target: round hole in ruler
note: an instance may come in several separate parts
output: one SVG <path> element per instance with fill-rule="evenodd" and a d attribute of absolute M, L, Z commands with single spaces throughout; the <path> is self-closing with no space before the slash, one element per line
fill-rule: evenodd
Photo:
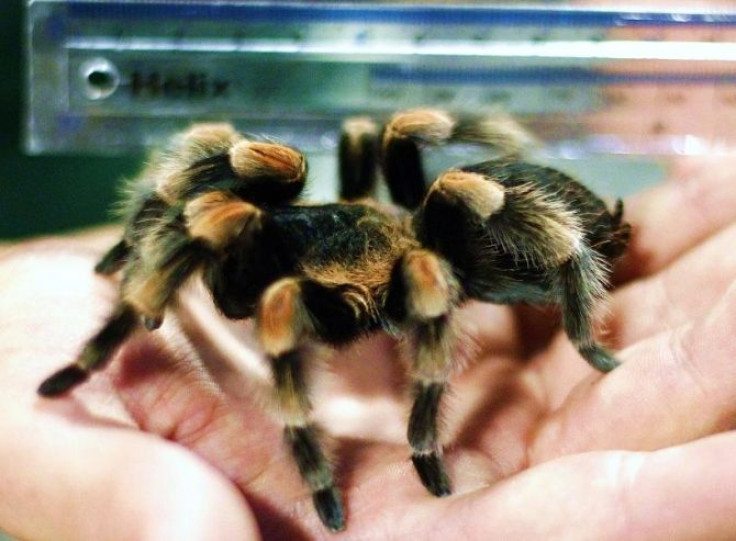
<path fill-rule="evenodd" d="M 86 95 L 89 99 L 96 100 L 107 98 L 116 91 L 120 83 L 120 76 L 116 67 L 109 60 L 102 58 L 96 58 L 83 63 L 80 69 Z"/>

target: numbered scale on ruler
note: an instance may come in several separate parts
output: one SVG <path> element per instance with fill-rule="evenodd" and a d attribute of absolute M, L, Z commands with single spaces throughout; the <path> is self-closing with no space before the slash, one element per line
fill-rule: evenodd
<path fill-rule="evenodd" d="M 736 11 L 710 12 L 689 11 L 669 12 L 598 8 L 589 10 L 566 3 L 532 2 L 520 7 L 489 4 L 429 4 L 293 2 L 285 3 L 224 3 L 212 1 L 36 1 L 29 2 L 28 148 L 33 152 L 120 152 L 138 149 L 195 121 L 228 119 L 242 131 L 274 137 L 309 151 L 332 150 L 341 119 L 354 113 L 384 116 L 397 109 L 418 106 L 436 106 L 471 114 L 500 108 L 518 116 L 543 138 L 551 152 L 692 153 L 709 152 L 736 142 Z"/>

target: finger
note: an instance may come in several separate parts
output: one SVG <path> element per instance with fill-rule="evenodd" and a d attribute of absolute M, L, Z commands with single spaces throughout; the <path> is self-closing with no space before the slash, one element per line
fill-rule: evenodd
<path fill-rule="evenodd" d="M 261 532 L 267 539 L 279 531 L 281 535 L 295 524 L 295 515 L 320 523 L 311 505 L 311 494 L 301 482 L 296 466 L 283 443 L 283 432 L 279 424 L 266 413 L 268 398 L 246 380 L 242 380 L 243 398 L 232 398 L 217 385 L 198 356 L 188 356 L 181 340 L 174 345 L 169 339 L 154 340 L 138 338 L 132 340 L 121 350 L 117 364 L 108 371 L 118 395 L 135 421 L 144 430 L 177 443 L 191 450 L 231 480 L 245 495 L 258 520 Z M 172 327 L 172 318 L 168 317 L 160 332 Z M 248 396 L 249 388 L 254 393 Z"/>
<path fill-rule="evenodd" d="M 0 298 L 0 354 L 2 374 L 0 381 L 0 477 L 4 486 L 0 504 L 0 527 L 23 539 L 158 539 L 257 538 L 256 526 L 242 497 L 224 477 L 184 450 L 138 432 L 137 427 L 101 377 L 72 396 L 55 401 L 42 400 L 35 394 L 39 382 L 56 367 L 67 362 L 104 315 L 112 288 L 103 280 L 94 280 L 89 273 L 94 256 L 83 247 L 71 249 L 64 243 L 48 242 L 4 259 L 0 272 L 3 294 Z"/>
<path fill-rule="evenodd" d="M 618 283 L 630 282 L 639 277 L 650 276 L 665 268 L 699 243 L 726 228 L 736 219 L 736 176 L 733 172 L 734 158 L 710 158 L 704 159 L 689 159 L 676 162 L 669 180 L 626 201 L 624 219 L 633 225 L 630 245 L 623 259 L 617 263 L 614 281 Z M 500 344 L 514 343 L 513 355 L 535 353 L 535 346 L 547 343 L 558 328 L 557 318 L 549 313 L 525 307 L 517 307 L 518 321 L 512 332 L 506 335 L 514 338 Z M 686 281 L 690 284 L 713 285 L 713 276 L 702 275 Z M 667 303 L 665 298 L 643 297 L 654 303 Z M 672 282 L 682 277 L 684 269 L 680 267 L 677 274 L 672 274 Z M 711 260 L 702 260 L 697 267 L 698 271 Z M 644 305 L 637 315 L 648 316 Z M 638 324 L 642 318 L 631 317 Z M 621 344 L 627 344 L 625 335 Z M 618 338 L 613 331 L 614 342 Z"/>
<path fill-rule="evenodd" d="M 601 322 L 599 332 L 604 343 L 615 350 L 620 350 L 650 336 L 685 325 L 700 319 L 720 300 L 736 276 L 736 255 L 732 248 L 736 238 L 736 225 L 732 225 L 708 239 L 701 245 L 691 250 L 660 271 L 625 285 L 615 291 L 611 298 L 605 319 Z M 570 346 L 565 337 L 558 333 L 545 355 L 539 357 L 532 367 L 542 376 L 542 380 L 549 393 L 550 406 L 555 408 L 565 399 L 572 388 L 583 378 L 590 376 L 594 372 L 579 357 Z"/>
<path fill-rule="evenodd" d="M 687 252 L 661 271 L 626 285 L 615 292 L 610 303 L 611 316 L 607 318 L 604 327 L 609 338 L 608 343 L 616 348 L 624 347 L 644 338 L 698 319 L 708 312 L 719 300 L 736 277 L 736 252 L 732 249 L 736 242 L 736 225 L 732 225 L 715 234 L 700 245 Z"/>
<path fill-rule="evenodd" d="M 417 538 L 425 535 L 429 539 L 449 537 L 454 528 L 461 527 L 465 539 L 487 539 L 489 535 L 501 539 L 524 539 L 576 540 L 599 539 L 632 541 L 714 539 L 732 539 L 736 533 L 733 517 L 736 510 L 736 468 L 732 459 L 736 444 L 734 434 L 726 434 L 653 453 L 598 452 L 566 457 L 535 467 L 483 491 L 470 494 L 449 502 L 445 509 L 428 509 L 426 515 L 415 522 Z"/>
<path fill-rule="evenodd" d="M 531 455 L 536 462 L 572 452 L 606 448 L 655 449 L 687 441 L 731 428 L 736 410 L 736 383 L 732 375 L 736 345 L 733 340 L 736 318 L 736 282 L 727 291 L 720 302 L 700 321 L 664 332 L 631 346 L 619 354 L 625 364 L 604 378 L 594 375 L 580 383 L 560 408 L 545 421 L 533 442 Z"/>
<path fill-rule="evenodd" d="M 736 175 L 734 171 L 734 157 L 708 157 L 704 158 L 689 158 L 675 163 L 669 180 L 630 199 L 626 204 L 624 217 L 632 226 L 631 242 L 624 258 L 620 263 L 616 276 L 616 282 L 623 282 L 658 271 L 695 245 L 734 221 L 736 217 Z"/>
<path fill-rule="evenodd" d="M 621 492 L 631 498 L 629 508 L 629 531 L 636 534 L 639 539 L 661 539 L 665 540 L 688 539 L 733 539 L 736 534 L 736 524 L 733 520 L 736 502 L 736 473 L 732 459 L 736 443 L 735 434 L 723 434 L 653 453 L 643 462 L 639 471 L 634 473 L 634 478 L 623 479 L 622 484 L 629 483 L 628 488 L 622 485 Z"/>
<path fill-rule="evenodd" d="M 736 505 L 736 467 L 731 459 L 736 445 L 736 435 L 727 434 L 652 453 L 615 451 L 601 451 L 563 457 L 534 467 L 499 482 L 487 458 L 469 453 L 453 453 L 448 457 L 453 479 L 460 485 L 456 496 L 435 499 L 424 491 L 397 450 L 375 449 L 363 442 L 353 454 L 354 471 L 347 472 L 358 489 L 349 493 L 350 525 L 348 532 L 362 532 L 369 538 L 475 539 L 624 540 L 652 540 L 731 539 L 736 531 L 732 518 Z"/>
<path fill-rule="evenodd" d="M 133 417 L 144 429 L 185 445 L 222 471 L 242 489 L 256 512 L 264 535 L 282 535 L 296 524 L 297 516 L 304 527 L 322 530 L 312 509 L 309 494 L 299 479 L 296 469 L 282 442 L 282 432 L 278 424 L 262 411 L 269 404 L 261 388 L 255 388 L 245 379 L 240 379 L 241 391 L 234 396 L 223 392 L 215 382 L 204 363 L 179 339 L 176 343 L 165 335 L 160 342 L 134 338 L 123 350 L 116 364 L 120 372 L 114 375 L 114 386 Z M 406 420 L 405 401 L 394 400 L 388 405 L 382 396 L 363 391 L 359 403 L 331 390 L 316 385 L 312 397 L 317 409 L 317 419 L 328 433 L 390 442 L 401 451 L 400 460 L 410 467 L 406 457 Z M 342 352 L 348 357 L 363 353 L 359 361 L 378 353 L 388 355 L 384 350 L 366 350 L 367 344 L 357 344 L 356 351 Z M 342 447 L 333 447 L 338 473 L 343 471 Z M 340 475 L 341 487 L 352 487 L 356 479 Z M 165 333 L 176 320 L 169 318 L 160 332 Z M 424 495 L 424 489 L 418 484 L 418 491 Z M 341 424 L 352 428 L 341 429 Z M 380 340 L 375 346 L 384 345 Z"/>
<path fill-rule="evenodd" d="M 26 387 L 27 396 L 4 395 L 4 401 L 13 400 L 12 404 L 5 404 L 0 419 L 0 433 L 4 435 L 0 448 L 0 477 L 3 481 L 3 497 L 0 501 L 0 526 L 9 533 L 23 539 L 85 540 L 126 539 L 259 539 L 258 531 L 252 515 L 242 497 L 224 477 L 184 450 L 133 430 L 97 422 L 76 411 L 77 404 L 30 404 L 34 387 Z"/>

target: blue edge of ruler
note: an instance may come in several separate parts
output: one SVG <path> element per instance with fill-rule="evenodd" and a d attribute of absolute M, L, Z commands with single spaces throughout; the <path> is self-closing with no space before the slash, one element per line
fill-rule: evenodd
<path fill-rule="evenodd" d="M 630 26 L 645 26 L 736 25 L 736 12 L 680 11 L 673 12 L 621 10 L 591 10 L 564 8 L 528 8 L 486 7 L 455 5 L 436 5 L 428 6 L 414 5 L 347 3 L 239 3 L 173 2 L 157 1 L 141 3 L 135 2 L 109 2 L 70 0 L 67 4 L 68 16 L 78 18 L 159 18 L 225 20 L 236 20 L 253 22 L 300 23 L 308 22 L 409 24 L 430 25 L 484 25 L 488 24 L 521 25 L 613 27 Z"/>

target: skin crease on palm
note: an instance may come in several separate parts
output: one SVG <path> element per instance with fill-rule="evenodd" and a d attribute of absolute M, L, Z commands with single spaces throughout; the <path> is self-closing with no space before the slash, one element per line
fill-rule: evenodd
<path fill-rule="evenodd" d="M 736 535 L 736 434 L 730 433 L 736 414 L 736 340 L 736 177 L 733 157 L 679 160 L 666 182 L 627 201 L 625 217 L 633 226 L 632 245 L 616 273 L 616 285 L 600 326 L 603 340 L 615 350 L 624 365 L 604 377 L 587 366 L 557 327 L 554 313 L 543 309 L 469 304 L 457 315 L 463 329 L 451 395 L 444 405 L 445 456 L 456 494 L 439 500 L 425 492 L 412 469 L 405 437 L 409 400 L 399 346 L 386 336 L 375 336 L 338 352 L 324 350 L 312 373 L 314 413 L 329 439 L 347 511 L 347 530 L 332 535 L 322 527 L 281 439 L 281 429 L 269 414 L 267 370 L 257 352 L 250 322 L 223 322 L 197 285 L 190 286 L 159 332 L 138 332 L 103 371 L 67 397 L 55 400 L 39 399 L 34 390 L 46 375 L 68 362 L 110 309 L 116 294 L 114 281 L 93 275 L 92 265 L 115 236 L 113 231 L 34 241 L 0 250 L 0 394 L 0 528 L 23 540 L 273 539 L 566 539 L 626 540 L 733 539 Z"/>

